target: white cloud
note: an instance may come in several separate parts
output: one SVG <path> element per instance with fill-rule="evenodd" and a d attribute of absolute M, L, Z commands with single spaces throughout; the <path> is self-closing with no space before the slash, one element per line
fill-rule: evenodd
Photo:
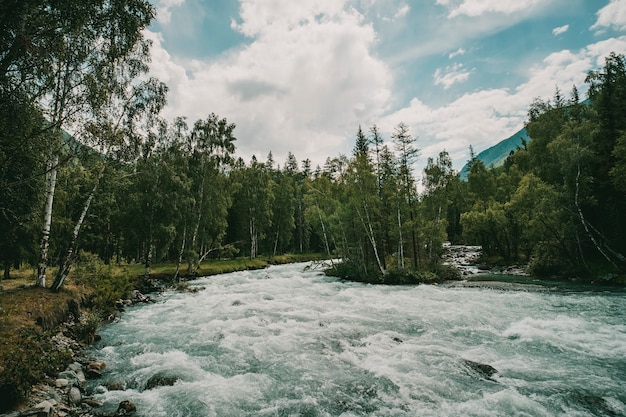
<path fill-rule="evenodd" d="M 403 4 L 403 5 L 399 7 L 399 8 L 393 16 L 393 17 L 382 16 L 382 18 L 379 14 L 379 18 L 386 22 L 394 22 L 405 17 L 410 11 L 410 6 L 407 4 Z"/>
<path fill-rule="evenodd" d="M 500 13 L 509 15 L 530 9 L 537 5 L 546 2 L 543 0 L 528 0 L 524 1 L 514 0 L 464 0 L 460 1 L 456 0 L 437 0 L 436 3 L 449 8 L 449 17 L 451 18 L 462 15 L 473 17 L 480 16 L 487 13 Z"/>
<path fill-rule="evenodd" d="M 466 51 L 462 48 L 459 48 L 459 49 L 455 51 L 450 53 L 448 57 L 451 59 L 457 56 L 464 55 Z"/>
<path fill-rule="evenodd" d="M 569 29 L 569 25 L 567 24 L 562 26 L 554 28 L 552 31 L 552 34 L 556 36 L 560 35 L 568 31 Z"/>
<path fill-rule="evenodd" d="M 534 98 L 540 97 L 546 99 L 551 99 L 557 86 L 567 97 L 575 84 L 584 95 L 584 82 L 587 72 L 603 65 L 604 59 L 611 51 L 626 51 L 626 36 L 594 43 L 577 52 L 573 52 L 566 50 L 550 54 L 539 64 L 531 68 L 528 73 L 528 81 L 511 90 L 507 89 L 492 89 L 467 93 L 451 103 L 440 107 L 430 107 L 417 98 L 413 98 L 409 105 L 386 116 L 378 125 L 386 136 L 391 134 L 393 127 L 402 121 L 410 126 L 414 137 L 419 137 L 418 146 L 422 148 L 423 159 L 436 156 L 444 148 L 450 153 L 456 169 L 460 169 L 468 158 L 468 149 L 471 144 L 478 153 L 506 138 L 521 128 L 526 120 L 528 108 Z"/>
<path fill-rule="evenodd" d="M 178 7 L 182 5 L 186 0 L 159 0 L 156 2 L 157 16 L 157 20 L 162 24 L 166 24 L 170 22 L 171 18 L 171 9 L 174 7 Z"/>
<path fill-rule="evenodd" d="M 394 17 L 394 19 L 396 19 L 404 17 L 408 14 L 410 10 L 410 6 L 408 4 L 404 4 L 397 12 Z"/>
<path fill-rule="evenodd" d="M 590 28 L 593 30 L 601 30 L 602 28 L 613 27 L 619 30 L 626 30 L 626 0 L 612 0 L 611 2 L 596 13 L 597 17 L 597 22 Z"/>
<path fill-rule="evenodd" d="M 154 41 L 151 71 L 170 86 L 169 102 L 163 116 L 170 120 L 177 116 L 188 116 L 190 123 L 213 112 L 236 123 L 237 154 L 247 159 L 253 154 L 262 160 L 271 149 L 277 162 L 282 163 L 290 150 L 300 159 L 309 158 L 316 164 L 323 164 L 326 158 L 351 149 L 358 124 L 368 125 L 389 109 L 392 83 L 391 71 L 384 63 L 369 53 L 377 39 L 372 27 L 363 23 L 362 16 L 351 9 L 343 9 L 336 0 L 325 1 L 293 2 L 289 0 L 263 1 L 244 0 L 237 29 L 252 39 L 247 46 L 234 50 L 211 61 L 176 62 L 163 48 L 157 34 L 150 35 Z M 276 7 L 284 2 L 285 10 Z"/>
<path fill-rule="evenodd" d="M 443 71 L 440 67 L 435 72 L 433 76 L 435 85 L 442 85 L 445 90 L 449 89 L 453 85 L 460 82 L 466 81 L 469 77 L 470 71 L 466 70 L 462 64 L 455 64 L 455 65 L 446 67 Z"/>
<path fill-rule="evenodd" d="M 283 31 L 288 31 L 294 28 L 316 22 L 325 21 L 340 17 L 344 12 L 345 0 L 301 0 L 297 2 L 290 0 L 268 0 L 264 1 L 254 0 L 240 0 L 240 15 L 242 22 L 236 26 L 245 36 L 254 37 L 268 32 Z"/>

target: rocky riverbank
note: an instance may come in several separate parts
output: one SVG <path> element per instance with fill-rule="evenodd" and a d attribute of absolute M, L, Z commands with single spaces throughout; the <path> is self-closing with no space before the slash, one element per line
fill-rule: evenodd
<path fill-rule="evenodd" d="M 83 329 L 90 313 L 74 311 L 69 320 L 60 324 L 57 328 L 58 333 L 50 338 L 48 346 L 51 351 L 45 355 L 69 355 L 71 363 L 54 377 L 48 376 L 32 387 L 25 403 L 18 406 L 16 410 L 0 415 L 4 417 L 25 417 L 29 416 L 44 417 L 64 417 L 68 416 L 77 417 L 116 417 L 130 415 L 136 411 L 136 406 L 129 401 L 122 401 L 113 415 L 101 413 L 98 409 L 102 404 L 94 400 L 86 390 L 87 380 L 100 378 L 106 364 L 93 358 L 84 357 L 85 342 L 91 342 L 100 339 L 96 332 L 86 336 Z M 134 289 L 129 299 L 118 300 L 115 304 L 117 311 L 121 312 L 126 307 L 137 304 L 155 302 L 152 298 Z M 74 314 L 81 314 L 78 320 L 74 320 Z"/>
<path fill-rule="evenodd" d="M 511 265 L 502 267 L 500 266 L 491 267 L 480 262 L 482 251 L 481 246 L 459 245 L 448 245 L 445 246 L 446 250 L 443 257 L 443 264 L 454 267 L 459 270 L 464 278 L 468 278 L 475 275 L 484 274 L 497 274 L 508 275 L 527 276 L 526 266 L 522 265 Z"/>

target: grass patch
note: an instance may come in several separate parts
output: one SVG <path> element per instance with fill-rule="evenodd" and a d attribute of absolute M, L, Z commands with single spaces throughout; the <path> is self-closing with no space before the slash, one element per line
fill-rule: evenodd
<path fill-rule="evenodd" d="M 25 399 L 32 384 L 41 381 L 46 375 L 51 376 L 66 366 L 71 357 L 71 352 L 57 350 L 50 341 L 58 324 L 66 320 L 70 314 L 78 314 L 76 310 L 82 301 L 84 294 L 73 285 L 56 294 L 44 289 L 30 286 L 25 288 L 16 288 L 0 292 L 0 358 L 0 411 L 5 411 L 12 405 Z"/>

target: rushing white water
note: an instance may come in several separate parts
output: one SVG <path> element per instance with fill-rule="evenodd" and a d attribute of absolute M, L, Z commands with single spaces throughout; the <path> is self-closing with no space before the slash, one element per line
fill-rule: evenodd
<path fill-rule="evenodd" d="M 608 416 L 626 416 L 626 293 L 616 292 L 551 290 L 529 291 L 428 285 L 399 287 L 376 286 L 342 282 L 322 275 L 319 271 L 303 271 L 304 263 L 204 278 L 192 283 L 206 288 L 195 294 L 167 293 L 155 304 L 129 309 L 119 321 L 102 329 L 102 340 L 91 353 L 106 362 L 105 377 L 97 382 L 111 388 L 95 387 L 97 399 L 105 402 L 104 411 L 114 411 L 119 402 L 128 398 L 138 406 L 137 416 Z M 146 389 L 147 382 L 156 375 L 172 377 L 174 385 Z M 493 366 L 499 372 L 491 377 L 475 369 L 474 362 Z M 125 390 L 113 390 L 114 384 L 123 385 Z"/>

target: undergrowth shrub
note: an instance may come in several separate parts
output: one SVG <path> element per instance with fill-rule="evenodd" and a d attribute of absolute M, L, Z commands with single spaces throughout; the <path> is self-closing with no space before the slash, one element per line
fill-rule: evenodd
<path fill-rule="evenodd" d="M 539 244 L 534 249 L 528 265 L 528 272 L 532 275 L 543 277 L 563 275 L 565 267 L 564 262 L 558 251 L 553 246 L 544 244 Z"/>
<path fill-rule="evenodd" d="M 91 344 L 94 342 L 97 331 L 100 324 L 100 319 L 101 315 L 96 312 L 86 312 L 81 315 L 78 321 L 75 325 L 73 329 L 74 335 L 77 340 L 87 344 Z"/>
<path fill-rule="evenodd" d="M 460 280 L 464 278 L 458 268 L 453 266 L 449 265 L 438 264 L 435 269 L 435 273 L 438 279 L 442 281 Z"/>
<path fill-rule="evenodd" d="M 370 283 L 383 283 L 382 274 L 378 271 L 366 270 L 363 265 L 357 262 L 348 260 L 341 262 L 335 263 L 325 271 L 326 275 L 332 276 L 351 281 Z"/>
<path fill-rule="evenodd" d="M 93 308 L 104 315 L 112 313 L 115 309 L 114 305 L 117 300 L 127 297 L 135 287 L 137 281 L 128 272 L 123 270 L 120 274 L 115 274 L 111 265 L 106 265 L 97 255 L 87 252 L 81 251 L 74 273 L 75 280 L 79 284 L 85 285 L 93 288 Z"/>
<path fill-rule="evenodd" d="M 43 380 L 46 375 L 52 377 L 62 370 L 71 362 L 72 352 L 66 349 L 60 350 L 50 341 L 52 335 L 48 332 L 40 332 L 33 328 L 26 327 L 21 329 L 18 336 L 19 344 L 15 344 L 13 351 L 3 356 L 6 360 L 0 364 L 0 412 L 8 410 L 17 404 L 24 401 L 30 392 L 31 386 Z"/>

